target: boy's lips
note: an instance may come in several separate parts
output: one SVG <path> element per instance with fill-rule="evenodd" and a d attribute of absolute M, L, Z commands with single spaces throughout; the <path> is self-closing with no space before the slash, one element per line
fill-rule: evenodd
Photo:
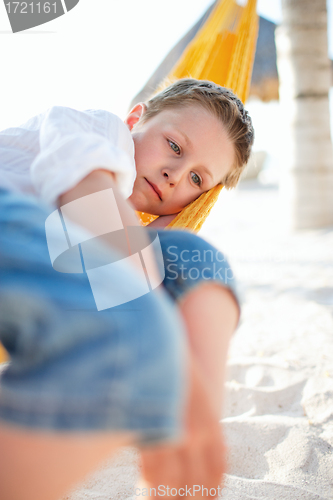
<path fill-rule="evenodd" d="M 152 183 L 145 178 L 145 179 L 147 182 L 149 184 L 159 197 L 162 202 L 162 194 L 161 192 L 156 185 Z"/>

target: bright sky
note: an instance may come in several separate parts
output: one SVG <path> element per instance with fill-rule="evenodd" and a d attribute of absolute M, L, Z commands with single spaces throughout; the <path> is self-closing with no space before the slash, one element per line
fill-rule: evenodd
<path fill-rule="evenodd" d="M 67 14 L 44 25 L 12 35 L 4 4 L 0 2 L 1 89 L 0 100 L 0 129 L 19 123 L 55 104 L 74 107 L 79 109 L 104 108 L 124 117 L 130 100 L 140 89 L 170 49 L 198 19 L 213 0 L 170 0 L 166 2 L 155 0 L 80 0 L 79 4 Z M 260 14 L 277 23 L 281 18 L 280 0 L 259 0 L 258 9 Z"/>

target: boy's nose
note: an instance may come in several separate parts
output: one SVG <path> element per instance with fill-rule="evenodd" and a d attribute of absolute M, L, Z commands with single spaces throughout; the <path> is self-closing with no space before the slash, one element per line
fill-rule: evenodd
<path fill-rule="evenodd" d="M 179 182 L 184 174 L 185 170 L 184 168 L 170 169 L 172 168 L 164 168 L 162 172 L 163 175 L 171 187 L 179 183 Z"/>

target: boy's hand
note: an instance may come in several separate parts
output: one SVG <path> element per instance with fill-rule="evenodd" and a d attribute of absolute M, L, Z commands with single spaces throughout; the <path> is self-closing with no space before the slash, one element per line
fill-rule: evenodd
<path fill-rule="evenodd" d="M 190 393 L 185 417 L 186 435 L 181 443 L 177 445 L 163 445 L 141 449 L 142 469 L 144 480 L 148 482 L 147 488 L 155 488 L 158 496 L 158 487 L 164 487 L 164 496 L 168 496 L 166 487 L 169 486 L 169 496 L 180 500 L 184 496 L 190 496 L 189 492 L 197 498 L 215 498 L 209 492 L 212 487 L 216 492 L 216 496 L 220 496 L 222 476 L 225 471 L 225 449 L 222 436 L 222 432 L 218 417 L 213 411 L 198 369 L 192 360 L 190 371 Z M 171 495 L 171 488 L 176 488 L 178 493 L 175 497 L 175 489 Z M 193 489 L 194 485 L 198 486 L 194 493 Z"/>

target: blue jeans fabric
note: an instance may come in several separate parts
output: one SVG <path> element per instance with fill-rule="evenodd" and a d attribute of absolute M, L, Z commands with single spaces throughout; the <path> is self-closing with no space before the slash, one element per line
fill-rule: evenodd
<path fill-rule="evenodd" d="M 181 230 L 167 230 L 158 232 L 163 254 L 165 273 L 165 277 L 163 284 L 169 295 L 179 304 L 189 291 L 193 290 L 202 283 L 216 283 L 229 289 L 235 298 L 240 309 L 241 307 L 241 300 L 237 282 L 229 263 L 225 256 L 222 252 L 199 236 L 190 232 Z"/>
<path fill-rule="evenodd" d="M 45 221 L 51 210 L 33 199 L 0 190 L 0 339 L 10 355 L 11 361 L 3 370 L 0 387 L 0 419 L 15 424 L 36 428 L 66 430 L 85 430 L 136 431 L 141 443 L 172 439 L 181 433 L 186 385 L 186 351 L 184 325 L 175 303 L 201 282 L 214 280 L 231 289 L 237 298 L 234 278 L 231 273 L 214 270 L 217 264 L 224 270 L 230 269 L 222 254 L 198 236 L 184 231 L 158 231 L 163 253 L 166 275 L 162 287 L 128 303 L 102 311 L 97 311 L 86 274 L 66 274 L 55 271 L 50 262 L 45 233 Z M 135 281 L 130 269 L 120 279 L 129 287 Z M 213 251 L 213 258 L 204 260 L 204 250 Z"/>
<path fill-rule="evenodd" d="M 0 419 L 15 424 L 40 429 L 134 431 L 142 443 L 174 438 L 180 433 L 186 383 L 185 368 L 187 355 L 182 321 L 176 307 L 165 292 L 149 293 L 137 299 L 105 311 L 97 311 L 86 274 L 68 274 L 56 272 L 51 265 L 45 234 L 45 221 L 51 210 L 32 199 L 0 191 L 0 339 L 10 355 L 11 361 L 3 370 L 0 388 Z M 129 287 L 134 281 L 132 269 L 120 277 Z"/>

